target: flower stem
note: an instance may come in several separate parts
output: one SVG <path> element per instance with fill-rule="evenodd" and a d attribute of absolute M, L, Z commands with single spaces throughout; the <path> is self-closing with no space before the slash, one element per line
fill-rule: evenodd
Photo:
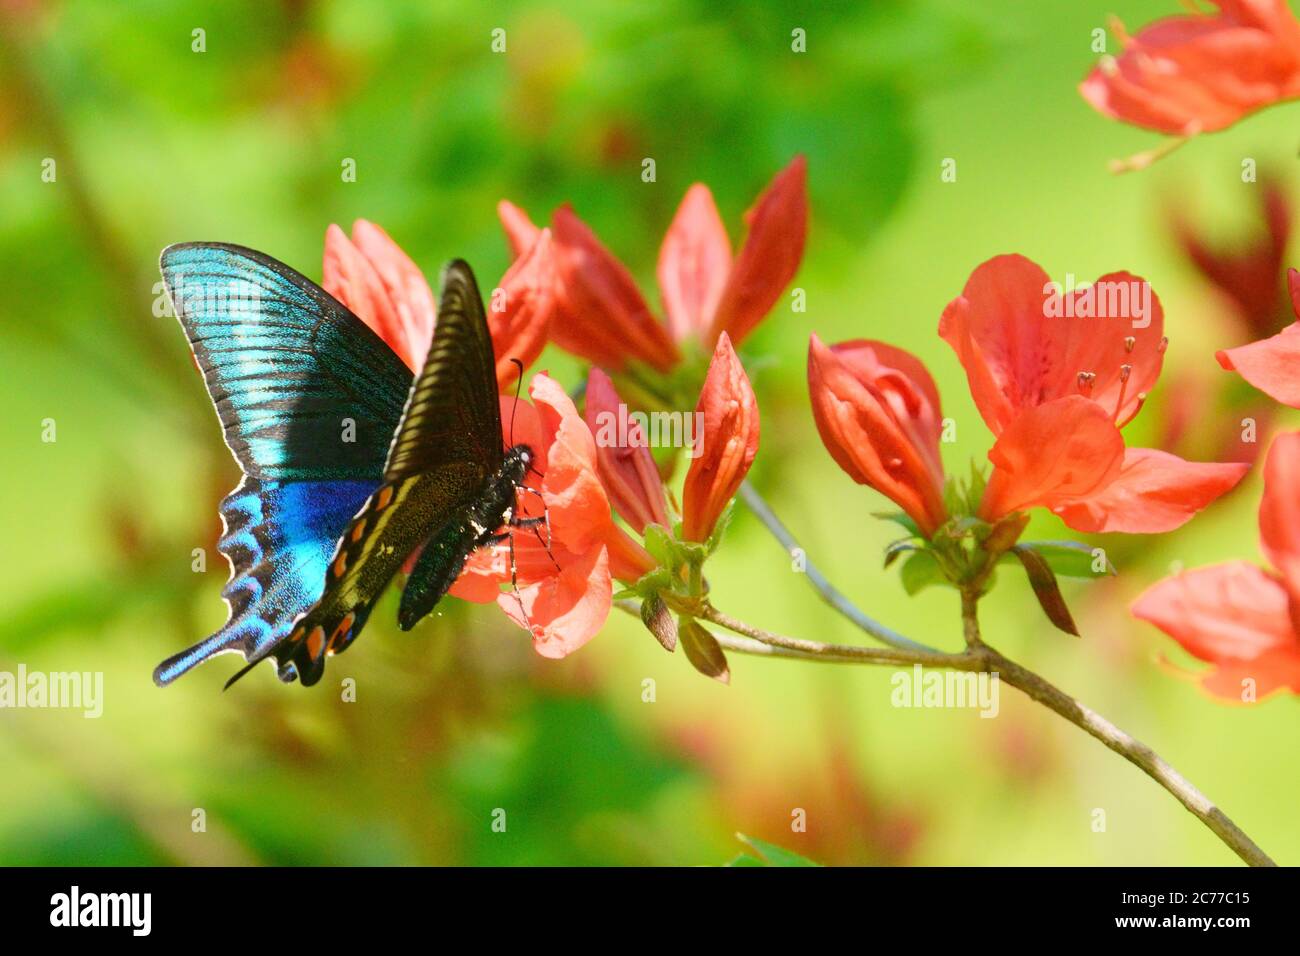
<path fill-rule="evenodd" d="M 1275 866 L 1274 861 L 1207 797 L 1149 747 L 1041 677 L 982 642 L 974 612 L 977 598 L 963 601 L 964 619 L 968 650 L 958 654 L 838 645 L 796 638 L 767 631 L 734 618 L 705 603 L 697 616 L 744 637 L 742 641 L 718 635 L 720 646 L 741 653 L 828 662 L 926 666 L 992 673 L 1104 743 L 1164 787 L 1244 861 L 1253 866 Z"/>

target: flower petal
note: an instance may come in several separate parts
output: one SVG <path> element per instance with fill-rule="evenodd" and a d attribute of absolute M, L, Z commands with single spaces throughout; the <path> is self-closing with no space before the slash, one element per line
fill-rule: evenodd
<path fill-rule="evenodd" d="M 638 361 L 667 372 L 681 357 L 672 339 L 651 313 L 628 270 L 601 244 L 589 227 L 566 206 L 557 210 L 552 221 L 558 253 L 561 313 L 552 324 L 552 339 L 564 349 L 607 368 L 622 369 L 628 360 Z"/>
<path fill-rule="evenodd" d="M 946 307 L 938 331 L 954 350 L 966 371 L 971 391 L 983 419 L 997 436 L 1019 411 L 1067 396 L 1082 394 L 1106 409 L 1121 426 L 1132 418 L 1158 377 L 1163 359 L 1163 313 L 1158 299 L 1144 280 L 1126 272 L 1108 273 L 1090 285 L 1064 292 L 1053 285 L 1045 270 L 1021 255 L 1002 255 L 984 262 L 972 273 L 961 295 Z M 1080 384 L 1081 372 L 1092 378 L 1086 387 Z"/>
<path fill-rule="evenodd" d="M 1098 404 L 1079 396 L 1070 396 L 1028 409 L 1014 418 L 987 454 L 994 467 L 980 506 L 980 516 L 991 522 L 1011 512 L 1039 505 L 1052 509 L 1073 499 L 1101 490 L 1119 474 L 1125 452 L 1123 438 L 1109 416 Z"/>
<path fill-rule="evenodd" d="M 1242 346 L 1217 352 L 1215 357 L 1224 369 L 1238 372 L 1245 380 L 1277 401 L 1294 408 L 1300 408 L 1300 322 L 1289 325 L 1276 335 Z M 1293 269 L 1289 271 L 1288 280 L 1293 303 L 1300 311 L 1300 273 Z"/>
<path fill-rule="evenodd" d="M 1080 86 L 1081 95 L 1102 114 L 1150 129 L 1183 136 L 1222 129 L 1255 110 L 1300 93 L 1297 67 L 1300 63 L 1300 28 L 1283 0 L 1218 0 L 1219 14 L 1162 19 L 1125 39 L 1125 51 L 1095 68 Z"/>
<path fill-rule="evenodd" d="M 396 308 L 377 270 L 337 225 L 329 225 L 324 244 L 322 287 L 351 310 L 397 354 L 412 371 L 418 371 L 423 355 L 418 359 L 408 350 Z"/>
<path fill-rule="evenodd" d="M 809 393 L 818 430 L 826 449 L 850 477 L 885 494 L 913 518 L 927 537 L 948 518 L 943 500 L 944 476 L 940 457 L 941 413 L 937 389 L 925 366 L 911 354 L 875 341 L 857 340 L 826 347 L 815 334 L 810 341 L 808 364 Z"/>
<path fill-rule="evenodd" d="M 711 323 L 732 266 L 731 245 L 710 191 L 706 185 L 697 183 L 688 190 L 666 234 L 660 250 L 657 274 L 668 327 L 677 343 L 692 338 L 703 339 Z"/>
<path fill-rule="evenodd" d="M 585 554 L 608 537 L 613 528 L 610 504 L 599 478 L 594 437 L 569 397 L 558 383 L 545 374 L 535 375 L 529 390 L 541 420 L 543 432 L 552 436 L 545 450 L 546 466 L 541 489 L 550 517 L 550 525 L 555 539 L 575 554 Z"/>
<path fill-rule="evenodd" d="M 643 431 L 637 421 L 628 417 L 628 412 L 609 377 L 601 370 L 593 366 L 589 373 L 585 396 L 584 418 L 595 439 L 599 474 L 616 512 L 640 535 L 651 522 L 669 528 L 662 480 Z"/>
<path fill-rule="evenodd" d="M 1292 432 L 1276 436 L 1269 449 L 1264 466 L 1264 489 L 1259 510 L 1259 521 L 1261 548 L 1271 563 L 1279 572 L 1296 605 L 1300 609 L 1300 433 Z"/>
<path fill-rule="evenodd" d="M 736 492 L 747 473 L 756 454 L 760 429 L 758 406 L 752 387 L 726 333 L 722 332 L 717 342 L 696 410 L 703 423 L 683 487 L 683 538 L 701 543 L 707 540 L 724 508 Z"/>
<path fill-rule="evenodd" d="M 1280 325 L 1283 312 L 1280 277 L 1291 234 L 1292 208 L 1286 193 L 1278 180 L 1262 180 L 1258 192 L 1259 216 L 1248 233 L 1223 242 L 1212 239 L 1208 231 L 1201 231 L 1190 223 L 1179 206 L 1171 207 L 1170 214 L 1172 230 L 1184 252 L 1202 275 L 1231 305 L 1251 339 L 1270 334 Z"/>
<path fill-rule="evenodd" d="M 498 598 L 499 605 L 511 619 L 531 632 L 534 649 L 543 657 L 562 658 L 588 642 L 603 626 L 612 607 L 612 586 L 607 549 L 601 547 L 565 566 L 558 574 L 523 588 L 517 597 L 514 593 L 501 593 Z"/>
<path fill-rule="evenodd" d="M 537 359 L 545 345 L 552 317 L 555 298 L 556 264 L 550 230 L 541 230 L 534 245 L 512 264 L 501 280 L 499 301 L 495 289 L 489 296 L 487 316 L 495 356 L 498 388 L 504 391 L 513 386 L 521 371 L 513 362 L 517 361 L 526 369 Z"/>
<path fill-rule="evenodd" d="M 1146 590 L 1132 605 L 1131 614 L 1158 627 L 1196 657 L 1218 666 L 1202 679 L 1207 689 L 1219 696 L 1241 700 L 1241 677 L 1254 678 L 1258 697 L 1283 687 L 1300 693 L 1300 647 L 1288 610 L 1288 593 L 1278 579 L 1250 563 L 1237 561 L 1189 571 L 1164 579 Z"/>
<path fill-rule="evenodd" d="M 774 179 L 745 216 L 748 233 L 734 263 L 705 341 L 710 347 L 724 330 L 737 345 L 754 329 L 773 307 L 797 272 L 803 255 L 807 228 L 808 207 L 806 183 L 806 159 L 801 155 L 796 157 Z"/>
<path fill-rule="evenodd" d="M 501 200 L 497 205 L 498 216 L 505 231 L 513 256 L 517 258 L 523 255 L 536 244 L 541 229 L 534 224 L 524 210 L 506 200 Z"/>
<path fill-rule="evenodd" d="M 357 220 L 353 226 L 353 242 L 362 255 L 373 265 L 382 282 L 396 319 L 395 327 L 391 331 L 393 338 L 403 343 L 398 352 L 414 370 L 422 368 L 434 333 L 436 306 L 434 296 L 422 272 L 382 228 L 365 220 Z"/>
<path fill-rule="evenodd" d="M 1085 532 L 1159 533 L 1174 530 L 1239 483 L 1249 469 L 1246 463 L 1212 463 L 1190 462 L 1156 449 L 1132 448 L 1126 450 L 1121 469 L 1114 479 L 1096 492 L 1053 508 L 1071 528 Z"/>

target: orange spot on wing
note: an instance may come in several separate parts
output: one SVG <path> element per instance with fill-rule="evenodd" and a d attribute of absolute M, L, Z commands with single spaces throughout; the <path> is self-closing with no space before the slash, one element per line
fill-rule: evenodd
<path fill-rule="evenodd" d="M 351 630 L 355 620 L 355 613 L 348 613 L 339 623 L 332 634 L 330 640 L 330 647 L 332 648 L 343 641 Z"/>
<path fill-rule="evenodd" d="M 376 510 L 383 510 L 391 503 L 394 492 L 393 486 L 387 485 L 380 489 L 375 500 L 375 506 Z"/>
<path fill-rule="evenodd" d="M 349 537 L 351 542 L 355 543 L 359 541 L 364 534 L 366 523 L 363 519 L 356 522 L 356 523 Z"/>
<path fill-rule="evenodd" d="M 340 552 L 333 565 L 333 574 L 335 578 L 341 578 L 345 571 L 347 563 L 346 558 L 346 552 Z"/>
<path fill-rule="evenodd" d="M 306 646 L 311 659 L 315 660 L 320 657 L 324 649 L 324 628 L 318 625 L 311 630 L 306 639 Z"/>

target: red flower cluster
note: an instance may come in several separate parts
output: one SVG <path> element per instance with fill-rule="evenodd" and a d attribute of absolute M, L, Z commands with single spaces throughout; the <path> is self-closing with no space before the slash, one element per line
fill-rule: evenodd
<path fill-rule="evenodd" d="M 798 156 L 777 176 L 744 217 L 749 233 L 735 257 L 709 188 L 696 183 L 687 192 L 661 245 L 657 273 L 667 325 L 658 322 L 625 266 L 599 240 L 591 229 L 565 204 L 553 213 L 551 229 L 555 237 L 555 316 L 551 338 L 565 350 L 611 370 L 622 370 L 631 361 L 664 373 L 682 361 L 681 346 L 694 341 L 710 352 L 724 331 L 737 346 L 769 312 L 798 269 L 804 249 L 807 216 L 806 163 Z M 540 231 L 521 208 L 502 200 L 499 214 L 515 256 L 522 256 L 536 241 Z"/>
<path fill-rule="evenodd" d="M 977 409 L 997 438 L 988 456 L 994 466 L 977 507 L 978 517 L 990 523 L 1031 507 L 1046 507 L 1079 531 L 1161 532 L 1175 529 L 1238 482 L 1248 467 L 1243 464 L 1191 463 L 1156 449 L 1126 448 L 1120 429 L 1136 415 L 1160 372 L 1165 347 L 1161 306 L 1144 281 L 1128 273 L 1108 274 L 1089 287 L 1062 293 L 1039 266 L 1020 256 L 1005 255 L 981 264 L 943 314 L 938 331 L 963 364 Z M 824 445 L 853 480 L 880 490 L 905 510 L 927 539 L 950 518 L 939 448 L 942 421 L 937 387 L 919 359 L 879 342 L 854 341 L 827 348 L 813 336 L 807 370 L 814 414 Z"/>

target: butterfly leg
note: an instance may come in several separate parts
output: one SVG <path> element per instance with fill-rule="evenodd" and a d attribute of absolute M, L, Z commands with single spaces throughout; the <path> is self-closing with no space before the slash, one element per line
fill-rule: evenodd
<path fill-rule="evenodd" d="M 526 485 L 519 485 L 518 490 L 534 494 L 542 501 L 543 509 L 543 519 L 529 518 L 511 522 L 512 527 L 521 528 L 527 527 L 532 528 L 539 541 L 543 546 L 558 571 L 560 566 L 552 551 L 552 531 L 549 519 L 549 509 L 546 504 L 541 491 Z M 544 526 L 546 530 L 546 537 L 544 541 L 538 529 L 539 524 Z"/>

